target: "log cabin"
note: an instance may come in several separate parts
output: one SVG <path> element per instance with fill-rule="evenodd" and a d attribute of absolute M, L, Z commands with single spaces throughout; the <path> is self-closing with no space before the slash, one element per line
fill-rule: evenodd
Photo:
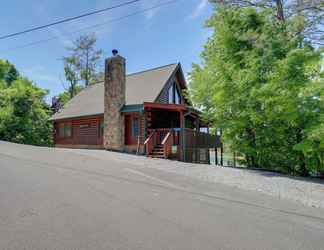
<path fill-rule="evenodd" d="M 220 147 L 220 138 L 209 134 L 207 124 L 201 120 L 199 111 L 192 108 L 190 101 L 185 93 L 187 89 L 186 81 L 180 63 L 167 65 L 131 74 L 126 75 L 126 60 L 113 49 L 113 56 L 105 60 L 105 74 L 104 81 L 87 87 L 69 101 L 63 108 L 53 115 L 51 119 L 54 124 L 54 142 L 56 147 L 96 149 L 102 149 L 141 154 L 145 154 L 150 157 L 169 158 L 192 162 L 209 162 L 209 148 Z M 201 132 L 203 127 L 205 132 Z"/>

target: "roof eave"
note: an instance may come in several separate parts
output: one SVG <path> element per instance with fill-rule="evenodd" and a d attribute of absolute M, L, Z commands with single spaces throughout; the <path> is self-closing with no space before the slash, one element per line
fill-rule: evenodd
<path fill-rule="evenodd" d="M 52 117 L 48 120 L 51 121 L 59 121 L 68 120 L 82 118 L 97 116 L 102 116 L 105 114 L 103 113 L 98 113 L 94 114 L 90 114 L 82 115 L 74 116 L 64 117 L 54 118 Z"/>

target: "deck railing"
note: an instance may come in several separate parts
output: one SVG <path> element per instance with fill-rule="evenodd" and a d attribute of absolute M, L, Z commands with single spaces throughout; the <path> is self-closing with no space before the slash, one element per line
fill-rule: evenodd
<path fill-rule="evenodd" d="M 172 152 L 172 146 L 174 142 L 173 139 L 173 132 L 174 131 L 170 130 L 165 137 L 162 142 L 164 154 L 164 158 L 168 159 L 171 154 Z"/>
<path fill-rule="evenodd" d="M 157 129 L 148 129 L 149 135 L 145 142 L 146 150 L 146 154 L 148 155 L 152 154 L 153 150 L 156 145 L 162 145 L 164 154 L 164 158 L 169 158 L 173 156 L 180 160 L 184 161 L 197 162 L 204 162 L 209 161 L 208 153 L 210 148 L 215 148 L 221 146 L 220 136 L 210 134 L 190 129 L 170 128 L 161 128 Z M 206 154 L 206 160 L 203 160 L 201 154 Z M 172 152 L 172 147 L 175 146 L 177 152 Z"/>
<path fill-rule="evenodd" d="M 156 144 L 162 144 L 162 142 L 163 140 L 170 130 L 170 128 L 159 128 L 155 129 L 148 129 L 148 134 L 154 133 L 155 138 L 156 142 Z"/>
<path fill-rule="evenodd" d="M 153 150 L 156 145 L 156 133 L 155 131 L 151 131 L 148 137 L 145 141 L 144 144 L 146 148 L 146 153 L 147 155 L 151 154 Z"/>
<path fill-rule="evenodd" d="M 205 132 L 196 131 L 191 129 L 182 129 L 182 132 L 184 141 L 183 142 L 186 147 L 205 148 L 212 148 L 219 147 L 221 143 L 220 138 L 221 137 L 217 135 L 213 135 Z"/>

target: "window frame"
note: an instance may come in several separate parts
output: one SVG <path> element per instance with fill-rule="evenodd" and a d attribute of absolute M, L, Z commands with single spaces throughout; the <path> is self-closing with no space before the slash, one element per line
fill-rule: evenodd
<path fill-rule="evenodd" d="M 64 135 L 65 135 L 64 130 L 65 132 L 65 124 L 63 123 L 59 123 L 58 126 L 58 137 L 61 138 L 65 138 Z"/>
<path fill-rule="evenodd" d="M 98 138 L 99 138 L 103 137 L 104 131 L 104 122 L 105 121 L 101 120 L 98 122 L 97 131 L 98 129 L 97 135 L 98 133 Z"/>
<path fill-rule="evenodd" d="M 177 104 L 181 104 L 181 96 L 177 87 L 176 83 L 173 84 L 175 84 L 174 89 L 174 103 Z"/>
<path fill-rule="evenodd" d="M 134 138 L 138 138 L 136 137 L 140 136 L 140 118 L 136 116 L 135 115 L 132 119 L 132 125 L 131 123 L 132 129 L 132 135 Z M 137 124 L 137 127 L 135 127 L 135 124 Z"/>
<path fill-rule="evenodd" d="M 65 123 L 64 126 L 64 134 L 65 138 L 71 138 L 72 136 L 72 123 Z M 69 128 L 69 133 L 67 133 L 67 129 Z M 70 135 L 67 135 L 68 134 Z"/>
<path fill-rule="evenodd" d="M 168 102 L 169 104 L 173 104 L 174 102 L 174 83 L 172 83 L 168 90 Z"/>
<path fill-rule="evenodd" d="M 178 87 L 176 81 L 173 81 L 168 90 L 168 103 L 171 104 L 181 104 L 182 100 L 182 99 L 179 89 L 178 91 Z"/>
<path fill-rule="evenodd" d="M 72 122 L 61 122 L 63 123 L 59 123 L 58 128 L 58 137 L 61 139 L 72 138 L 73 136 L 73 131 Z M 69 129 L 69 132 L 67 132 L 67 129 Z"/>

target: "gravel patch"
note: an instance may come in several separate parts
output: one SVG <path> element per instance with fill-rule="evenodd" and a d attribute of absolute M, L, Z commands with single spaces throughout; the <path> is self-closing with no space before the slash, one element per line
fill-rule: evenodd
<path fill-rule="evenodd" d="M 231 168 L 212 165 L 186 163 L 161 159 L 152 159 L 146 157 L 100 150 L 64 149 L 57 148 L 35 147 L 4 142 L 0 141 L 2 153 L 16 154 L 16 147 L 20 148 L 21 152 L 25 152 L 28 159 L 30 152 L 36 149 L 40 157 L 44 155 L 46 161 L 46 153 L 63 151 L 67 153 L 72 153 L 83 157 L 86 162 L 88 157 L 92 157 L 109 162 L 112 161 L 127 163 L 133 167 L 155 169 L 211 183 L 218 183 L 245 190 L 255 191 L 273 196 L 282 199 L 298 202 L 304 205 L 319 208 L 324 208 L 324 181 L 308 178 L 295 177 L 264 171 Z M 58 163 L 66 159 L 57 159 Z"/>
<path fill-rule="evenodd" d="M 304 205 L 320 208 L 324 208 L 324 181 L 305 178 L 293 177 L 276 173 L 256 170 L 238 169 L 211 165 L 186 163 L 160 159 L 152 159 L 141 156 L 96 150 L 73 150 L 74 153 L 90 156 L 106 160 L 110 160 L 128 162 L 141 168 L 150 168 L 168 172 L 212 183 L 219 183 L 246 190 L 255 191 L 270 195 L 282 199 L 286 199 L 301 203 Z"/>

